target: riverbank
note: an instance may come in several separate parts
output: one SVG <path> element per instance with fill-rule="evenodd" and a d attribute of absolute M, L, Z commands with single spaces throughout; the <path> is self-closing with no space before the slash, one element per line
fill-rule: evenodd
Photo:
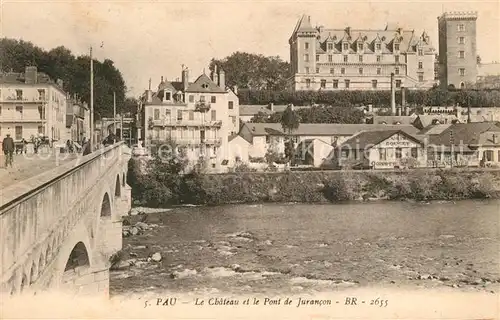
<path fill-rule="evenodd" d="M 428 170 L 370 171 L 264 172 L 247 172 L 220 174 L 191 174 L 182 176 L 155 171 L 149 174 L 139 171 L 137 160 L 131 160 L 128 182 L 131 186 L 134 205 L 165 208 L 180 204 L 211 205 L 242 203 L 263 203 L 268 202 L 283 203 L 288 202 L 311 203 L 326 203 L 357 200 L 364 201 L 386 199 L 393 200 L 408 199 L 420 201 L 499 198 L 500 192 L 500 171 L 486 171 L 467 169 Z"/>

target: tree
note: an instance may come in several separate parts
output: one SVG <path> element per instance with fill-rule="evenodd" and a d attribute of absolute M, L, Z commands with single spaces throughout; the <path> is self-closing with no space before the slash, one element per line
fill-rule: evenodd
<path fill-rule="evenodd" d="M 287 135 L 287 140 L 285 144 L 285 155 L 290 163 L 293 159 L 295 154 L 295 146 L 293 141 L 291 135 L 293 131 L 299 128 L 300 123 L 300 119 L 296 112 L 292 108 L 290 104 L 285 110 L 282 115 L 280 122 L 283 128 Z"/>
<path fill-rule="evenodd" d="M 26 42 L 22 40 L 4 38 L 0 40 L 0 48 L 2 48 L 2 54 L 0 54 L 0 65 L 3 71 L 24 72 L 26 66 L 37 66 L 39 72 L 44 72 L 54 81 L 58 79 L 63 80 L 63 89 L 72 95 L 76 95 L 85 102 L 90 103 L 90 57 L 85 55 L 77 57 L 73 55 L 71 51 L 63 46 L 60 46 L 47 51 L 35 46 L 30 42 Z M 122 106 L 125 99 L 126 86 L 121 72 L 114 66 L 114 62 L 108 58 L 101 62 L 94 59 L 94 105 L 95 111 L 103 117 L 108 117 L 113 115 L 113 92 L 116 92 L 116 100 L 117 106 Z"/>
<path fill-rule="evenodd" d="M 210 65 L 210 70 L 213 71 L 216 65 L 219 69 L 224 69 L 226 76 L 226 84 L 229 86 L 237 86 L 241 88 L 263 89 L 270 90 L 284 90 L 287 86 L 287 80 L 290 75 L 290 64 L 282 60 L 279 56 L 271 57 L 266 57 L 262 55 L 243 52 L 236 52 L 222 59 L 212 59 Z"/>

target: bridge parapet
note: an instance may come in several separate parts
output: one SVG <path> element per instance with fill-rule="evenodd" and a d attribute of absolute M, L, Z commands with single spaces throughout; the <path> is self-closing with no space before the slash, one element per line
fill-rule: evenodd
<path fill-rule="evenodd" d="M 23 181 L 0 192 L 0 273 L 3 292 L 14 294 L 24 291 L 28 288 L 36 290 L 62 286 L 72 271 L 82 277 L 103 280 L 109 268 L 109 255 L 121 249 L 121 217 L 130 210 L 130 187 L 125 183 L 130 155 L 130 149 L 120 142 L 30 179 Z M 82 281 L 73 277 L 75 286 Z M 94 273 L 100 273 L 99 277 L 87 276 Z M 87 270 L 87 275 L 83 275 L 81 270 Z"/>

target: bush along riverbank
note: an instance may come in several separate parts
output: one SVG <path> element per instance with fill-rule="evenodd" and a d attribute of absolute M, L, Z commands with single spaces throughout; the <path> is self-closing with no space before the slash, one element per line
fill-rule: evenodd
<path fill-rule="evenodd" d="M 185 175 L 179 174 L 181 166 L 173 167 L 168 164 L 153 160 L 146 170 L 141 171 L 138 159 L 132 159 L 129 165 L 128 183 L 132 188 L 132 195 L 135 205 L 157 208 L 182 204 L 213 205 L 236 203 L 281 202 L 322 203 L 358 200 L 379 200 L 383 199 L 396 200 L 409 199 L 418 201 L 498 198 L 500 186 L 500 171 L 483 172 L 478 170 L 462 169 L 434 170 L 417 170 L 392 172 L 362 171 L 282 172 L 265 173 L 249 172 L 218 174 L 204 174 L 197 172 Z"/>

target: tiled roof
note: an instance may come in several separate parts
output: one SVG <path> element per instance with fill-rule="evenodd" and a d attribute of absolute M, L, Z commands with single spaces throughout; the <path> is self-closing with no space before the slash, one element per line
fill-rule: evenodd
<path fill-rule="evenodd" d="M 493 122 L 482 122 L 478 123 L 459 123 L 450 125 L 448 128 L 437 135 L 429 135 L 429 141 L 431 144 L 438 145 L 451 146 L 451 137 L 450 132 L 452 132 L 453 140 L 453 145 L 459 145 L 461 142 L 466 145 L 478 145 L 480 141 L 480 135 L 485 132 L 500 132 L 500 127 L 497 123 Z"/>
<path fill-rule="evenodd" d="M 23 73 L 7 72 L 1 72 L 0 75 L 0 83 L 9 84 L 16 84 L 25 83 L 25 74 Z M 40 84 L 51 84 L 55 86 L 59 87 L 56 82 L 51 79 L 46 73 L 41 72 L 37 72 L 37 83 Z"/>
<path fill-rule="evenodd" d="M 373 119 L 373 124 L 397 124 L 397 123 L 409 125 L 413 123 L 416 117 L 417 116 L 414 115 L 410 116 L 374 116 Z"/>
<path fill-rule="evenodd" d="M 421 131 L 420 130 L 420 134 L 430 135 L 439 134 L 443 132 L 445 130 L 450 126 L 451 126 L 451 122 L 450 124 L 440 124 L 432 126 L 425 128 Z"/>
<path fill-rule="evenodd" d="M 188 88 L 187 88 L 186 92 L 191 92 L 204 93 L 202 92 L 211 93 L 226 93 L 226 91 L 213 82 L 206 74 L 203 74 L 197 78 L 193 83 L 189 84 Z"/>
<path fill-rule="evenodd" d="M 442 125 L 444 123 L 442 122 L 451 123 L 454 121 L 459 121 L 459 120 L 455 115 L 443 114 L 438 114 L 434 115 L 419 115 L 415 121 L 419 121 L 422 125 L 422 128 L 425 128 L 431 125 L 432 125 L 434 120 L 438 120 Z"/>
<path fill-rule="evenodd" d="M 414 136 L 410 135 L 402 130 L 382 130 L 380 131 L 363 131 L 342 143 L 341 146 L 356 146 L 356 148 L 363 149 L 367 147 L 371 147 L 380 143 L 389 138 L 397 133 L 401 133 L 401 134 L 406 136 L 410 139 L 421 143 L 421 141 Z"/>
<path fill-rule="evenodd" d="M 293 131 L 292 135 L 307 136 L 326 136 L 339 135 L 350 136 L 362 131 L 375 131 L 392 129 L 395 130 L 402 130 L 410 134 L 418 134 L 418 129 L 412 126 L 400 125 L 384 125 L 362 124 L 316 124 L 304 123 L 299 125 L 298 129 Z M 244 125 L 248 127 L 253 136 L 280 135 L 286 134 L 284 133 L 281 123 L 245 123 Z"/>

